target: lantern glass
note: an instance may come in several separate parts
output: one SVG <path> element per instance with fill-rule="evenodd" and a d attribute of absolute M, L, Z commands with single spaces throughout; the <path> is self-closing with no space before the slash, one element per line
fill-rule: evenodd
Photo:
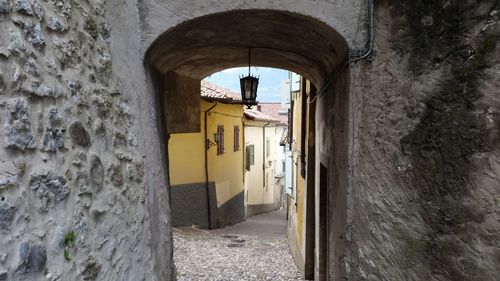
<path fill-rule="evenodd" d="M 244 104 L 256 104 L 256 100 L 258 84 L 258 77 L 248 76 L 240 78 L 240 82 L 242 98 Z"/>

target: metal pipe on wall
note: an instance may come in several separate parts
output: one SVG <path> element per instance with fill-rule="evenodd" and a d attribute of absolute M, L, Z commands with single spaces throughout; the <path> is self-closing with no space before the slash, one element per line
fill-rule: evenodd
<path fill-rule="evenodd" d="M 265 129 L 266 131 L 266 126 L 267 126 L 272 122 L 267 122 L 263 127 L 263 164 L 263 187 L 266 187 L 266 150 L 266 134 Z"/>
<path fill-rule="evenodd" d="M 212 229 L 211 207 L 210 194 L 209 182 L 208 161 L 208 155 L 209 145 L 207 120 L 208 114 L 212 109 L 216 107 L 218 103 L 216 101 L 215 104 L 205 111 L 204 112 L 204 128 L 205 150 L 205 181 L 207 196 L 207 205 L 208 225 L 209 229 Z"/>

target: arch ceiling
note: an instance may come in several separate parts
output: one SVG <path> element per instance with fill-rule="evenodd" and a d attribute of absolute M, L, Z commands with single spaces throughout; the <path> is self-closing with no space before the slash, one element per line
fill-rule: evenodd
<path fill-rule="evenodd" d="M 165 32 L 152 44 L 147 53 L 146 58 L 147 63 L 163 73 L 174 71 L 180 74 L 197 79 L 201 79 L 215 72 L 232 67 L 244 66 L 248 65 L 248 48 L 252 47 L 252 65 L 287 69 L 303 75 L 318 85 L 328 75 L 332 73 L 337 65 L 342 62 L 346 55 L 348 50 L 347 44 L 343 37 L 331 27 L 311 17 L 288 12 L 269 10 L 240 10 L 203 16 L 183 23 Z"/>

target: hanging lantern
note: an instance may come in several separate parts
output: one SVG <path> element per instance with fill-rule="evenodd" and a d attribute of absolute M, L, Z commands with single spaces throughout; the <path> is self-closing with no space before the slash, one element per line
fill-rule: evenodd
<path fill-rule="evenodd" d="M 251 62 L 251 48 L 249 48 L 249 53 L 248 55 L 249 59 L 248 76 L 244 77 L 240 77 L 240 81 L 242 100 L 244 105 L 245 104 L 250 110 L 251 106 L 252 106 L 257 104 L 256 99 L 257 95 L 257 91 L 259 78 L 257 77 L 252 76 L 250 72 Z"/>

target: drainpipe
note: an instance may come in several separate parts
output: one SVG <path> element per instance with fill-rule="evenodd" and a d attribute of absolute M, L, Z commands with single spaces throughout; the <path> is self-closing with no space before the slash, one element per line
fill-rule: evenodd
<path fill-rule="evenodd" d="M 265 188 L 265 177 L 266 161 L 266 131 L 265 133 L 266 126 L 267 126 L 272 122 L 267 122 L 263 127 L 263 185 Z"/>
<path fill-rule="evenodd" d="M 288 142 L 289 148 L 289 150 L 292 151 L 292 143 L 291 139 L 292 135 L 293 119 L 293 98 L 292 89 L 293 89 L 292 85 L 292 81 L 293 75 L 291 71 L 289 71 L 289 82 L 290 80 L 289 86 L 290 84 L 289 91 L 289 99 L 288 118 L 289 119 L 288 126 L 288 133 L 289 139 L 288 137 L 289 144 Z"/>
<path fill-rule="evenodd" d="M 242 168 L 243 180 L 242 185 L 243 183 L 244 201 L 245 221 L 247 218 L 247 201 L 248 201 L 246 184 L 245 180 L 246 170 L 246 163 L 247 159 L 246 148 L 246 121 L 244 111 L 242 113 L 243 115 L 241 119 L 242 129 L 242 155 L 243 163 Z"/>
<path fill-rule="evenodd" d="M 207 194 L 207 207 L 208 221 L 208 225 L 209 229 L 212 229 L 211 208 L 210 193 L 209 182 L 208 161 L 208 154 L 209 146 L 208 131 L 207 120 L 208 114 L 211 110 L 217 106 L 217 102 L 215 102 L 215 104 L 205 111 L 204 112 L 204 128 L 205 150 L 205 159 L 204 157 L 205 165 L 205 182 Z"/>

